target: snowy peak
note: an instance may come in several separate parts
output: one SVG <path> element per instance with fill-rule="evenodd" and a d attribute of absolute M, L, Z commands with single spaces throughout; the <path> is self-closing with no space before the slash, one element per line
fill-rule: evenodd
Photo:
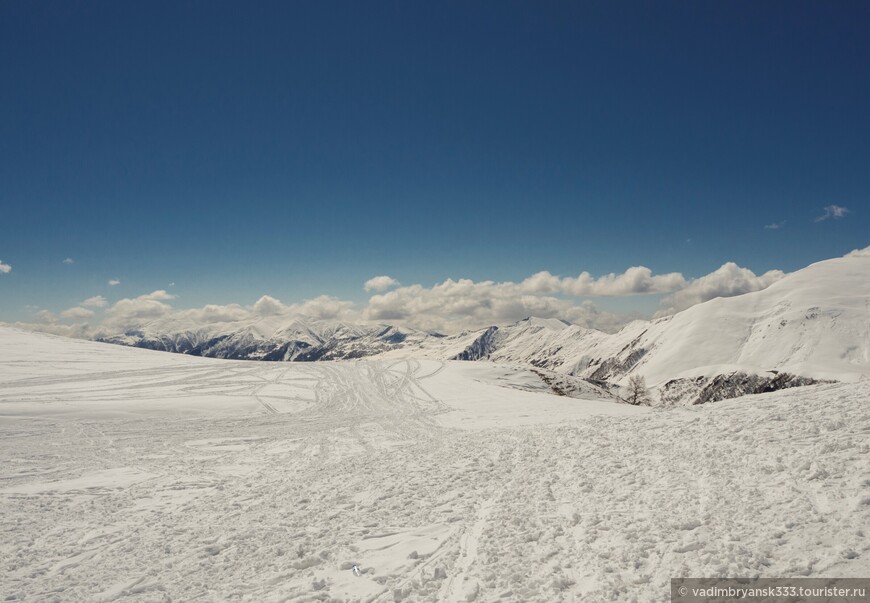
<path fill-rule="evenodd" d="M 290 319 L 272 316 L 260 319 L 252 323 L 229 322 L 196 328 L 186 328 L 155 322 L 140 330 L 128 331 L 122 335 L 102 337 L 100 341 L 193 355 L 232 359 L 283 361 L 309 361 L 364 357 L 383 353 L 407 346 L 414 347 L 430 336 L 428 333 L 386 325 L 361 326 L 332 321 L 312 320 L 296 317 Z"/>
<path fill-rule="evenodd" d="M 525 327 L 532 328 L 542 328 L 557 331 L 563 330 L 572 326 L 569 322 L 559 319 L 551 318 L 528 317 L 517 322 L 513 326 L 517 328 L 521 328 Z"/>
<path fill-rule="evenodd" d="M 671 378 L 684 371 L 733 365 L 738 369 L 779 370 L 818 378 L 855 380 L 870 369 L 870 256 L 848 256 L 814 264 L 787 276 L 764 290 L 732 298 L 718 298 L 676 314 L 668 323 L 651 328 L 641 344 L 646 349 L 657 348 L 644 363 L 644 370 L 656 380 Z"/>

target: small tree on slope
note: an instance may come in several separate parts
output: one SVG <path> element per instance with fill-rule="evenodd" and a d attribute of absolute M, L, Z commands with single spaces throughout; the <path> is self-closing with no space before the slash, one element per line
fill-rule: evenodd
<path fill-rule="evenodd" d="M 645 380 L 642 375 L 638 375 L 636 374 L 629 379 L 627 401 L 631 405 L 642 405 L 651 403 L 649 392 L 646 386 Z"/>

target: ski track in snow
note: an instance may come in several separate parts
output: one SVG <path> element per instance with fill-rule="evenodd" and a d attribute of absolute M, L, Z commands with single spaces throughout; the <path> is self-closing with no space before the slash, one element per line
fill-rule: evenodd
<path fill-rule="evenodd" d="M 667 601 L 671 576 L 870 576 L 870 412 L 867 405 L 870 383 L 810 387 L 691 408 L 624 414 L 554 415 L 550 424 L 450 422 L 459 399 L 442 384 L 467 378 L 465 365 L 413 360 L 286 365 L 174 359 L 151 354 L 161 365 L 88 372 L 65 370 L 42 376 L 3 357 L 0 383 L 0 600 L 42 601 Z M 189 396 L 195 412 L 158 408 L 146 414 L 105 414 L 105 407 L 146 405 L 170 392 L 180 410 Z M 499 385 L 491 386 L 496 399 L 543 400 Z M 200 397 L 209 396 L 221 412 L 202 412 Z"/>

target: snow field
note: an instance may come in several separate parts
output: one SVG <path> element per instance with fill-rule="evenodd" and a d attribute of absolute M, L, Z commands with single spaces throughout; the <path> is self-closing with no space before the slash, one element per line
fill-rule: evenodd
<path fill-rule="evenodd" d="M 671 576 L 870 576 L 870 383 L 814 386 L 683 409 L 645 411 L 611 403 L 560 398 L 535 391 L 526 372 L 507 367 L 411 360 L 284 365 L 192 359 L 83 342 L 100 350 L 64 362 L 59 351 L 67 342 L 26 337 L 18 345 L 24 357 L 39 348 L 25 364 L 3 352 L 0 371 L 0 599 L 34 601 L 667 601 Z M 104 370 L 103 352 L 115 359 L 111 372 Z M 202 402 L 210 397 L 217 401 L 214 413 Z"/>

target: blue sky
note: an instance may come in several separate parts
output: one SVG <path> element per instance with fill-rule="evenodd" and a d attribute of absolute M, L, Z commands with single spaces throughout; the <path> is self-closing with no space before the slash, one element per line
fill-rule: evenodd
<path fill-rule="evenodd" d="M 364 281 L 378 274 L 429 287 L 448 278 L 518 282 L 544 269 L 555 275 L 621 273 L 632 265 L 698 278 L 731 261 L 760 274 L 772 269 L 790 270 L 870 244 L 870 47 L 867 2 L 681 2 L 503 3 L 465 2 L 3 2 L 0 11 L 0 258 L 11 270 L 0 275 L 0 320 L 26 320 L 38 307 L 56 312 L 97 294 L 114 300 L 170 287 L 178 308 L 235 302 L 250 305 L 265 293 L 292 303 L 325 294 L 365 304 Z M 604 308 L 650 313 L 659 301 L 648 296 L 595 301 Z M 849 209 L 821 221 L 830 205 Z"/>

